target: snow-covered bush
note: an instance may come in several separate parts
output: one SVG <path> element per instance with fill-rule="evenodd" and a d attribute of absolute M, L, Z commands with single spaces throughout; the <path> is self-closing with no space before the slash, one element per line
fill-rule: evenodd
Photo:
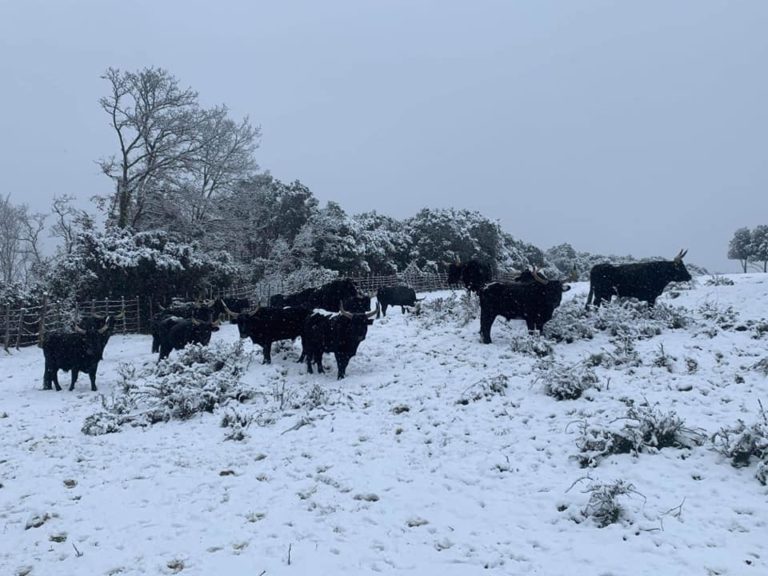
<path fill-rule="evenodd" d="M 73 295 L 79 299 L 125 296 L 123 297 L 149 296 L 158 299 L 185 294 L 196 295 L 209 289 L 227 288 L 238 273 L 238 269 L 227 252 L 204 252 L 196 245 L 177 241 L 173 236 L 161 231 L 152 231 L 135 233 L 125 229 L 109 228 L 102 233 L 87 231 L 79 235 L 71 253 L 58 257 L 48 276 L 49 287 L 53 297 L 64 298 Z"/>
<path fill-rule="evenodd" d="M 463 391 L 461 397 L 456 404 L 467 405 L 471 401 L 473 402 L 505 394 L 508 387 L 509 378 L 503 374 L 497 374 L 496 376 L 484 378 L 474 383 Z"/>
<path fill-rule="evenodd" d="M 744 467 L 749 466 L 753 458 L 758 459 L 758 465 L 755 476 L 761 484 L 766 485 L 768 481 L 768 416 L 761 405 L 760 414 L 761 420 L 748 426 L 741 420 L 732 426 L 722 428 L 713 435 L 711 439 L 715 450 L 722 454 L 731 460 L 731 464 L 735 467 Z"/>
<path fill-rule="evenodd" d="M 582 363 L 571 365 L 565 365 L 552 362 L 547 362 L 540 365 L 538 378 L 543 382 L 545 393 L 558 400 L 577 399 L 582 396 L 585 390 L 595 387 L 599 380 L 595 372 L 588 366 Z"/>
<path fill-rule="evenodd" d="M 698 314 L 705 320 L 723 330 L 728 330 L 734 327 L 738 320 L 738 313 L 730 306 L 725 307 L 714 302 L 708 301 L 700 305 L 697 310 Z"/>
<path fill-rule="evenodd" d="M 679 329 L 688 325 L 688 320 L 684 310 L 659 303 L 652 307 L 645 302 L 629 299 L 623 299 L 602 306 L 595 311 L 594 325 L 597 330 L 604 331 L 615 337 L 624 337 L 636 340 L 651 338 L 660 334 L 665 329 Z"/>
<path fill-rule="evenodd" d="M 233 344 L 213 342 L 210 346 L 190 345 L 176 355 L 160 363 L 149 373 L 137 374 L 132 365 L 123 366 L 120 371 L 122 379 L 118 393 L 109 401 L 103 400 L 102 411 L 88 417 L 82 431 L 87 434 L 98 434 L 117 431 L 122 424 L 146 425 L 173 419 L 187 419 L 202 412 L 213 412 L 215 408 L 226 405 L 229 401 L 242 402 L 254 396 L 257 392 L 241 382 L 241 377 L 251 358 L 251 354 L 245 352 L 241 340 Z"/>
<path fill-rule="evenodd" d="M 457 323 L 463 326 L 479 317 L 479 301 L 477 297 L 464 291 L 454 291 L 446 296 L 432 299 L 421 303 L 421 309 L 420 318 L 425 328 L 430 328 L 434 326 L 446 323 Z"/>
<path fill-rule="evenodd" d="M 574 300 L 570 300 L 560 305 L 555 311 L 552 319 L 547 322 L 544 327 L 544 335 L 558 342 L 563 341 L 567 343 L 572 343 L 579 340 L 588 340 L 593 338 L 596 331 L 593 320 L 593 316 L 590 311 L 586 310 L 582 302 Z"/>
<path fill-rule="evenodd" d="M 592 518 L 600 529 L 621 520 L 626 512 L 619 502 L 620 497 L 639 494 L 635 489 L 634 485 L 623 480 L 616 480 L 612 482 L 602 482 L 591 480 L 583 492 L 591 494 L 587 503 L 581 511 L 582 518 Z"/>
<path fill-rule="evenodd" d="M 732 286 L 735 284 L 733 280 L 725 276 L 717 274 L 714 274 L 705 281 L 705 285 L 710 286 Z"/>
<path fill-rule="evenodd" d="M 554 349 L 552 343 L 546 339 L 537 334 L 531 334 L 527 332 L 523 334 L 514 334 L 511 339 L 511 351 L 530 356 L 541 358 L 552 356 Z"/>
<path fill-rule="evenodd" d="M 598 425 L 581 422 L 579 433 L 576 443 L 579 453 L 574 456 L 582 467 L 594 467 L 607 455 L 631 453 L 635 455 L 642 453 L 654 453 L 666 447 L 689 448 L 702 443 L 703 437 L 701 433 L 685 426 L 684 422 L 674 411 L 662 412 L 656 406 L 638 405 L 630 402 L 625 416 L 606 425 Z M 621 426 L 616 425 L 621 421 Z"/>

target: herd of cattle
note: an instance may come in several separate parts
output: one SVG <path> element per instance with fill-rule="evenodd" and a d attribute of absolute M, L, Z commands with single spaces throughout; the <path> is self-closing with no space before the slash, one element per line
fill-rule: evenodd
<path fill-rule="evenodd" d="M 161 310 L 152 321 L 152 352 L 158 352 L 158 362 L 191 343 L 207 345 L 213 332 L 219 330 L 220 320 L 224 315 L 237 324 L 240 337 L 249 339 L 263 349 L 263 363 L 270 364 L 272 342 L 301 337 L 302 349 L 300 360 L 306 362 L 308 372 L 312 374 L 312 363 L 323 373 L 322 358 L 324 353 L 334 353 L 337 364 L 337 378 L 344 378 L 347 366 L 367 334 L 368 326 L 391 306 L 400 306 L 402 311 L 416 307 L 419 301 L 414 290 L 403 285 L 378 289 L 376 309 L 371 310 L 371 295 L 361 294 L 350 278 L 333 281 L 318 288 L 310 288 L 294 294 L 272 296 L 268 304 L 249 311 L 249 301 L 241 299 L 217 299 L 213 301 L 177 304 Z M 448 266 L 448 282 L 452 287 L 463 283 L 467 290 L 478 294 L 480 305 L 480 334 L 484 343 L 491 343 L 491 329 L 496 317 L 525 320 L 529 331 L 541 331 L 561 302 L 562 293 L 571 288 L 566 281 L 546 279 L 534 268 L 522 272 L 511 282 L 491 282 L 491 270 L 474 259 L 466 263 L 456 262 Z M 81 318 L 72 332 L 52 332 L 42 341 L 45 364 L 43 388 L 61 390 L 57 376 L 58 370 L 71 371 L 71 391 L 81 371 L 89 375 L 92 390 L 96 390 L 96 372 L 105 347 L 113 330 L 115 316 Z M 683 282 L 692 279 L 683 262 L 686 251 L 681 250 L 673 260 L 620 265 L 598 264 L 591 269 L 587 306 L 597 306 L 615 296 L 635 298 L 653 305 L 669 282 Z"/>

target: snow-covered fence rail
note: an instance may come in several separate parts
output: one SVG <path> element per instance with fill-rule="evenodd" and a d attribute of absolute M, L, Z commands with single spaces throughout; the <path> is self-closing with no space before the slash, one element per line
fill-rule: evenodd
<path fill-rule="evenodd" d="M 21 308 L 12 308 L 9 304 L 0 310 L 0 329 L 2 333 L 3 348 L 7 352 L 12 348 L 19 348 L 36 344 L 40 345 L 46 333 L 58 330 L 71 330 L 76 319 L 88 315 L 115 316 L 114 333 L 136 333 L 142 331 L 141 305 L 140 298 L 128 299 L 97 299 L 72 304 L 60 301 L 50 301 L 45 297 L 40 304 Z"/>

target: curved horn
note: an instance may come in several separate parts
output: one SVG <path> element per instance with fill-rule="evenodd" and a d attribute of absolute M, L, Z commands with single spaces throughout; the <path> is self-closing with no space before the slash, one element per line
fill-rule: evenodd
<path fill-rule="evenodd" d="M 105 317 L 105 323 L 103 327 L 97 330 L 99 334 L 103 334 L 109 330 L 110 326 L 109 324 L 110 320 L 110 316 Z"/>
<path fill-rule="evenodd" d="M 191 318 L 193 325 L 197 326 L 201 324 L 202 324 L 202 322 L 194 318 Z"/>
<path fill-rule="evenodd" d="M 229 316 L 231 318 L 237 319 L 240 315 L 240 313 L 232 312 L 226 305 L 224 301 L 225 300 L 221 300 L 223 307 L 225 311 Z"/>
<path fill-rule="evenodd" d="M 539 275 L 535 266 L 532 266 L 531 271 L 533 278 L 538 282 L 545 285 L 548 284 L 548 280 L 545 279 L 540 276 Z"/>
<path fill-rule="evenodd" d="M 117 320 L 123 320 L 121 319 L 125 318 L 125 312 L 123 309 L 118 315 L 114 316 L 114 319 Z"/>
<path fill-rule="evenodd" d="M 344 309 L 343 303 L 341 300 L 339 303 L 339 310 L 341 314 L 345 317 L 349 319 L 352 319 L 354 315 L 352 313 L 348 312 Z"/>
<path fill-rule="evenodd" d="M 159 311 L 165 311 L 166 309 L 167 308 L 163 306 L 159 303 L 157 303 L 157 307 L 161 310 Z"/>
<path fill-rule="evenodd" d="M 673 260 L 676 262 L 681 262 L 687 253 L 688 250 L 686 248 L 685 250 L 681 249 L 679 253 L 675 256 Z"/>
<path fill-rule="evenodd" d="M 75 325 L 74 328 L 75 332 L 79 334 L 86 334 L 87 331 L 84 329 L 77 325 Z"/>
<path fill-rule="evenodd" d="M 380 307 L 378 302 L 377 301 L 376 309 L 372 311 L 365 314 L 366 318 L 372 318 L 378 314 L 380 313 Z"/>

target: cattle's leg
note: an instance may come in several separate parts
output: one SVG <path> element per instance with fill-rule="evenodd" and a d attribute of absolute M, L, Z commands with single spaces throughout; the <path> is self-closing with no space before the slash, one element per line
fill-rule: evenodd
<path fill-rule="evenodd" d="M 386 317 L 386 313 L 388 305 L 389 304 L 385 303 L 381 305 L 381 308 L 383 316 Z M 378 314 L 377 317 L 378 319 Z"/>
<path fill-rule="evenodd" d="M 324 369 L 322 363 L 323 355 L 322 351 L 315 353 L 315 362 L 317 366 L 318 373 L 324 373 Z"/>
<path fill-rule="evenodd" d="M 307 351 L 308 350 L 303 350 L 302 353 L 305 359 L 307 367 L 308 373 L 309 374 L 313 374 L 312 364 L 313 360 L 313 355 L 312 353 Z"/>
<path fill-rule="evenodd" d="M 52 384 L 56 384 L 55 385 L 56 390 L 61 390 L 58 381 L 57 374 L 57 370 L 53 368 L 49 365 L 45 365 L 43 389 L 46 390 L 52 390 Z"/>
<path fill-rule="evenodd" d="M 585 308 L 589 308 L 592 303 L 593 299 L 594 292 L 594 288 L 590 282 L 590 288 L 587 299 L 586 303 Z"/>
<path fill-rule="evenodd" d="M 90 368 L 88 372 L 89 377 L 91 384 L 91 390 L 93 391 L 97 391 L 97 388 L 95 383 L 97 367 L 95 366 L 91 368 Z"/>
<path fill-rule="evenodd" d="M 337 365 L 337 379 L 343 379 L 345 376 L 345 371 L 350 359 L 350 357 L 344 354 L 337 352 L 335 354 Z"/>
<path fill-rule="evenodd" d="M 491 328 L 496 316 L 486 309 L 481 309 L 480 328 L 480 332 L 482 336 L 482 341 L 487 344 L 492 343 L 490 334 Z"/>
<path fill-rule="evenodd" d="M 75 386 L 75 384 L 79 375 L 79 371 L 77 369 L 73 368 L 71 374 L 71 383 L 69 389 L 69 391 L 73 391 Z"/>
<path fill-rule="evenodd" d="M 263 355 L 263 364 L 271 364 L 271 348 L 272 342 L 268 342 L 262 345 Z"/>

